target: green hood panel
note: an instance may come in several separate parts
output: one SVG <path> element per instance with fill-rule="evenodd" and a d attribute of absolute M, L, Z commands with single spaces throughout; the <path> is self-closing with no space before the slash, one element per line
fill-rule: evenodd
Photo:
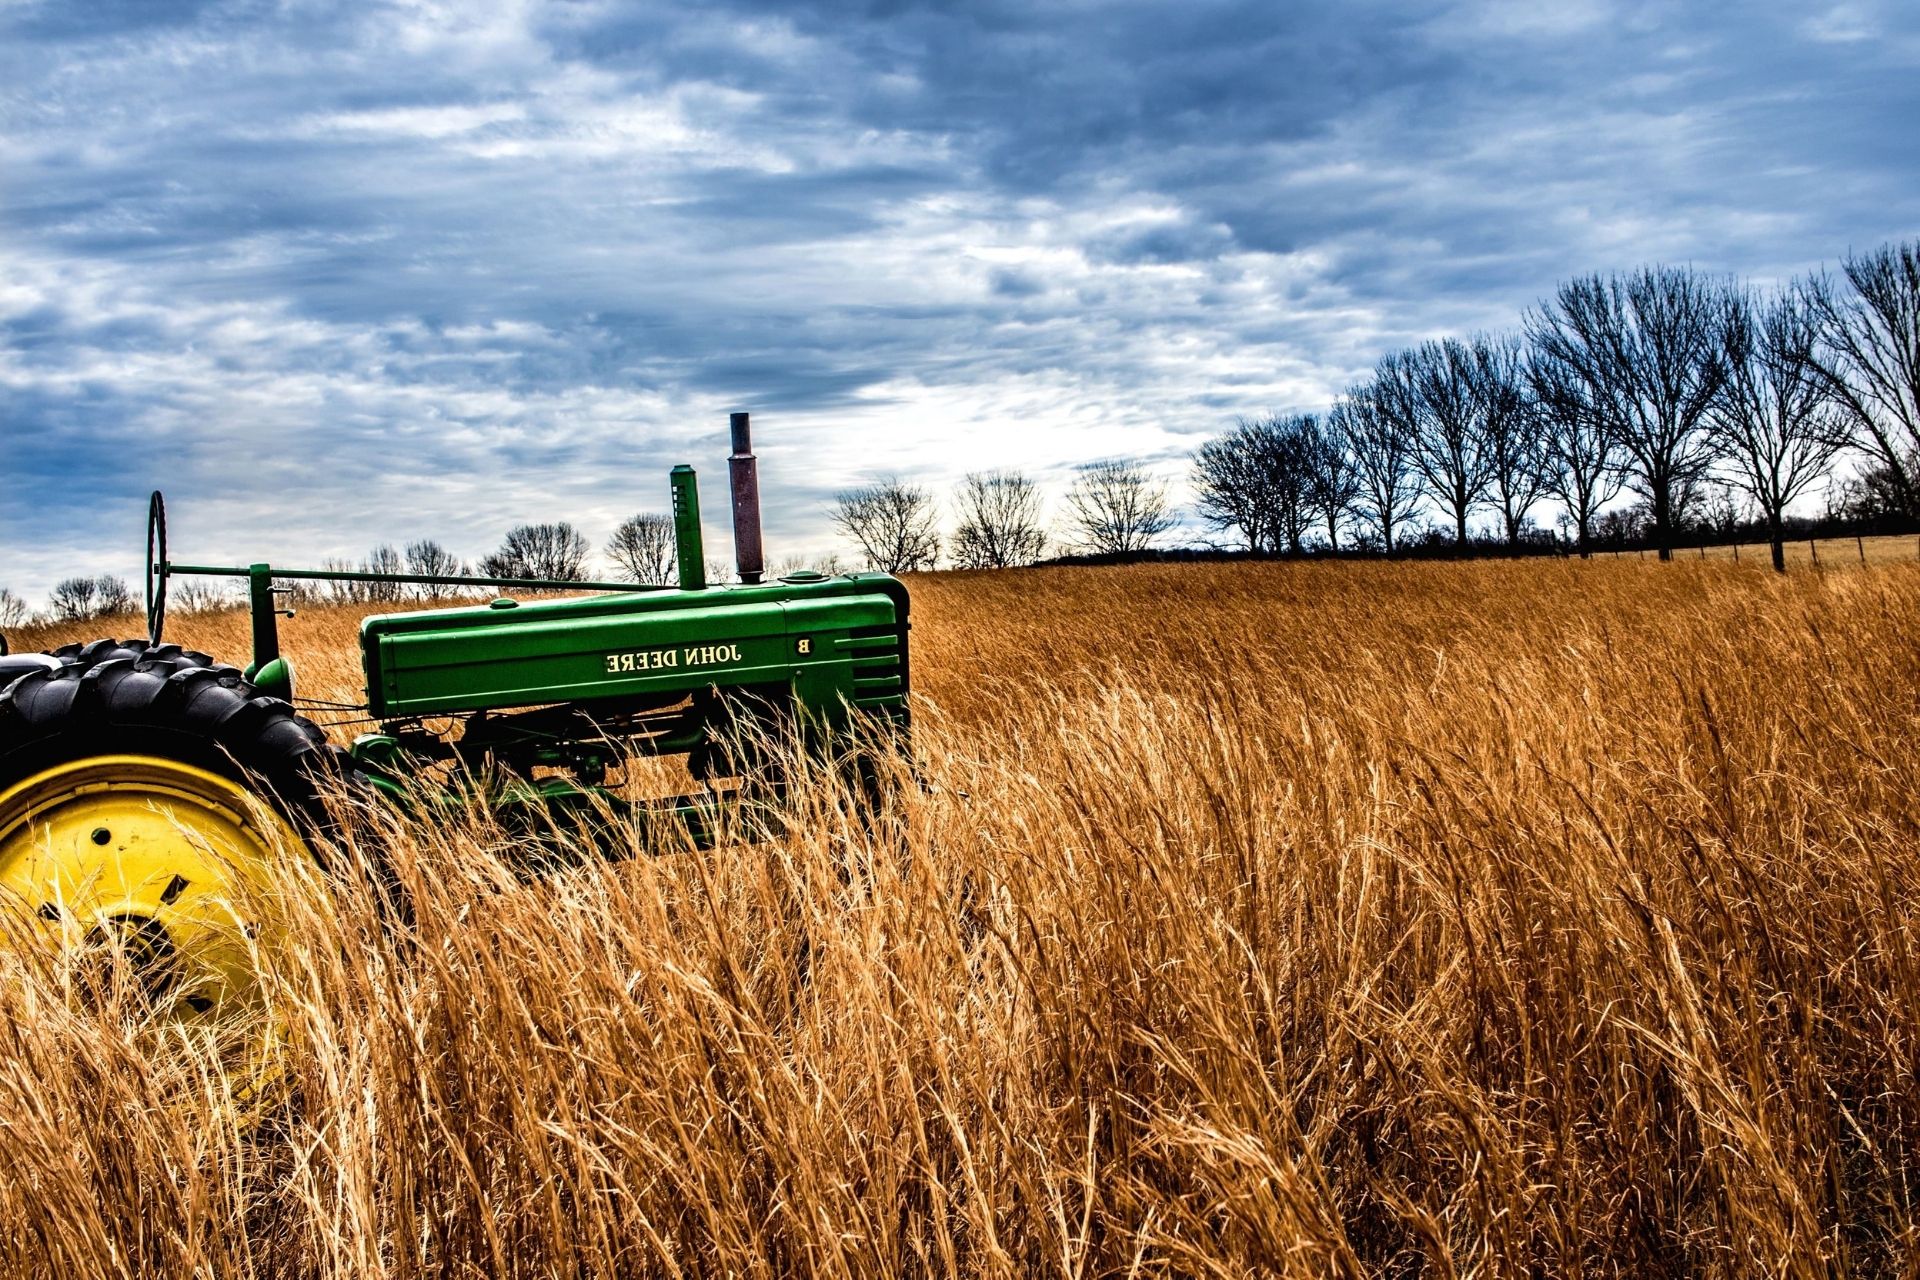
<path fill-rule="evenodd" d="M 878 708 L 903 706 L 907 688 L 907 599 L 904 586 L 885 574 L 857 574 L 823 580 L 521 603 L 368 617 L 361 634 L 371 712 L 381 719 L 596 701 L 664 705 L 709 687 L 790 685 L 796 698 L 829 712 L 840 702 Z"/>

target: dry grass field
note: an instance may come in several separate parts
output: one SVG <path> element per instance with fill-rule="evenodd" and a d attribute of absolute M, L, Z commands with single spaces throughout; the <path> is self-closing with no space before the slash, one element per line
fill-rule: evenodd
<path fill-rule="evenodd" d="M 1773 576 L 1747 561 L 1192 565 L 915 578 L 917 748 L 928 787 L 877 827 L 848 818 L 823 780 L 782 840 L 589 867 L 522 885 L 507 865 L 513 842 L 482 817 L 389 832 L 390 856 L 416 902 L 411 935 L 383 929 L 364 893 L 285 870 L 298 950 L 270 979 L 285 1032 L 285 1084 L 267 1115 L 239 1121 L 190 1045 L 156 1052 L 139 1021 L 69 1007 L 47 960 L 0 957 L 0 1273 L 23 1276 L 584 1276 L 1915 1275 L 1920 1262 L 1920 836 L 1920 566 L 1902 562 Z M 307 695 L 357 699 L 352 616 L 317 609 L 284 626 Z M 173 638 L 243 660 L 243 618 L 180 619 Z"/>

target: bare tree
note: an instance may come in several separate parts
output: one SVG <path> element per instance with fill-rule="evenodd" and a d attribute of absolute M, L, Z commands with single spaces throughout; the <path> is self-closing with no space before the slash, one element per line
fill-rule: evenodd
<path fill-rule="evenodd" d="M 568 522 L 519 525 L 510 529 L 500 548 L 482 559 L 482 576 L 536 580 L 577 580 L 583 576 L 591 544 Z"/>
<path fill-rule="evenodd" d="M 1317 513 L 1312 501 L 1313 451 L 1320 436 L 1318 423 L 1311 415 L 1292 415 L 1255 420 L 1241 419 L 1230 432 L 1204 444 L 1194 457 L 1194 482 L 1198 496 L 1197 509 L 1203 520 L 1219 529 L 1237 528 L 1255 553 L 1302 552 L 1304 534 Z"/>
<path fill-rule="evenodd" d="M 1725 490 L 1725 485 L 1716 482 L 1709 471 L 1690 475 L 1675 485 L 1672 500 L 1672 526 L 1676 536 L 1709 529 L 1717 497 Z M 1715 462 L 1721 461 L 1716 454 Z"/>
<path fill-rule="evenodd" d="M 934 503 L 928 491 L 891 477 L 837 494 L 832 522 L 858 545 L 869 567 L 893 574 L 933 568 L 937 563 L 940 548 Z"/>
<path fill-rule="evenodd" d="M 1479 336 L 1471 341 L 1472 374 L 1490 497 L 1501 513 L 1504 534 L 1509 547 L 1517 544 L 1527 513 L 1541 497 L 1545 483 L 1542 433 L 1528 385 L 1525 342 L 1513 335 Z"/>
<path fill-rule="evenodd" d="M 1204 443 L 1196 452 L 1193 463 L 1198 514 L 1205 523 L 1218 530 L 1237 529 L 1251 551 L 1259 552 L 1271 548 L 1277 522 L 1272 511 L 1265 466 L 1254 438 L 1260 429 L 1256 423 L 1242 418 L 1229 433 Z"/>
<path fill-rule="evenodd" d="M 360 580 L 335 577 L 326 581 L 324 589 L 327 603 L 343 605 L 366 603 L 370 598 L 368 584 Z M 355 574 L 361 571 L 362 566 L 346 559 L 331 557 L 323 560 L 321 567 L 323 571 L 336 574 Z"/>
<path fill-rule="evenodd" d="M 1724 313 L 1722 341 L 1728 383 L 1709 416 L 1732 484 L 1753 498 L 1767 524 L 1775 571 L 1785 573 L 1783 518 L 1785 507 L 1823 477 L 1846 439 L 1840 417 L 1812 360 L 1820 324 L 1803 296 L 1789 293 L 1764 304 L 1745 292 L 1733 295 Z"/>
<path fill-rule="evenodd" d="M 105 574 L 96 577 L 70 577 L 57 583 L 50 594 L 49 611 L 56 620 L 71 622 L 88 620 L 97 617 L 126 615 L 136 611 L 136 604 L 130 588 L 123 579 Z"/>
<path fill-rule="evenodd" d="M 846 571 L 837 553 L 829 553 L 824 556 L 788 555 L 775 562 L 770 571 L 776 577 L 804 571 L 818 573 L 828 576 L 838 576 Z"/>
<path fill-rule="evenodd" d="M 186 616 L 208 614 L 236 607 L 237 602 L 232 590 L 217 586 L 205 579 L 194 578 L 169 585 L 168 612 Z"/>
<path fill-rule="evenodd" d="M 1154 539 L 1175 525 L 1165 484 L 1152 476 L 1140 462 L 1110 458 L 1081 466 L 1066 499 L 1078 545 L 1095 554 L 1125 554 L 1149 550 Z"/>
<path fill-rule="evenodd" d="M 1469 512 L 1484 501 L 1491 476 L 1481 422 L 1473 351 L 1457 339 L 1449 338 L 1385 357 L 1375 369 L 1380 408 L 1412 443 L 1411 459 L 1428 495 L 1438 506 L 1454 515 L 1457 545 L 1465 547 Z"/>
<path fill-rule="evenodd" d="M 1329 414 L 1329 429 L 1352 461 L 1358 492 L 1353 508 L 1378 532 L 1389 555 L 1394 551 L 1394 530 L 1411 517 L 1419 499 L 1419 480 L 1412 461 L 1413 442 L 1402 433 L 1392 416 L 1382 410 L 1377 385 L 1370 384 L 1351 388 Z"/>
<path fill-rule="evenodd" d="M 1732 535 L 1753 519 L 1753 505 L 1748 494 L 1739 485 L 1721 482 L 1711 484 L 1704 498 L 1698 505 L 1700 526 L 1715 535 L 1724 538 Z"/>
<path fill-rule="evenodd" d="M 29 616 L 29 610 L 25 600 L 7 588 L 0 588 L 0 628 L 21 626 L 26 622 Z"/>
<path fill-rule="evenodd" d="M 97 599 L 98 583 L 91 577 L 75 576 L 57 582 L 50 594 L 48 605 L 51 616 L 57 620 L 66 622 L 87 620 L 98 615 Z"/>
<path fill-rule="evenodd" d="M 1568 282 L 1529 319 L 1530 340 L 1546 357 L 1579 382 L 1591 412 L 1629 455 L 1631 485 L 1649 501 L 1660 558 L 1671 559 L 1676 491 L 1713 464 L 1713 441 L 1705 420 L 1726 376 L 1718 341 L 1727 288 L 1689 268 L 1647 267 L 1622 275 L 1585 277 Z"/>
<path fill-rule="evenodd" d="M 1843 414 L 1856 446 L 1871 456 L 1887 476 L 1906 514 L 1920 514 L 1920 345 L 1920 241 L 1909 241 L 1845 259 L 1843 270 L 1849 289 L 1842 290 L 1823 274 L 1803 287 L 1804 296 L 1819 325 L 1820 339 L 1812 356 L 1812 369 Z"/>
<path fill-rule="evenodd" d="M 1626 454 L 1602 416 L 1596 412 L 1586 384 L 1575 371 L 1538 347 L 1528 349 L 1527 378 L 1535 405 L 1544 491 L 1564 504 L 1568 520 L 1575 526 L 1577 550 L 1582 559 L 1590 558 L 1596 517 L 1602 508 L 1618 496 L 1624 486 Z"/>
<path fill-rule="evenodd" d="M 616 528 L 605 549 L 605 554 L 614 562 L 618 576 L 636 583 L 665 584 L 673 581 L 677 554 L 676 529 L 671 515 L 653 512 L 643 512 L 629 517 Z"/>
<path fill-rule="evenodd" d="M 408 543 L 404 553 L 406 572 L 420 576 L 449 577 L 463 576 L 466 567 L 460 560 L 436 541 L 431 539 L 423 539 Z"/>
<path fill-rule="evenodd" d="M 117 617 L 135 613 L 140 608 L 127 582 L 122 578 L 103 574 L 97 579 L 98 601 L 98 613 L 102 616 Z"/>
<path fill-rule="evenodd" d="M 1339 529 L 1349 518 L 1361 489 L 1359 471 L 1342 435 L 1330 420 L 1325 426 L 1315 422 L 1307 438 L 1308 503 L 1318 517 L 1325 522 L 1329 549 L 1337 552 L 1339 548 Z"/>
<path fill-rule="evenodd" d="M 435 540 L 423 539 L 408 543 L 404 553 L 406 572 L 416 575 L 443 578 L 463 576 L 467 572 L 465 564 Z M 441 587 L 430 584 L 415 584 L 414 591 L 419 598 L 427 599 L 437 598 L 460 589 Z"/>
<path fill-rule="evenodd" d="M 1045 552 L 1046 534 L 1040 516 L 1040 500 L 1036 485 L 1017 471 L 997 470 L 966 474 L 955 499 L 960 519 L 952 548 L 954 561 L 962 568 L 995 568 L 1033 564 Z"/>
<path fill-rule="evenodd" d="M 1898 491 L 1891 474 L 1886 467 L 1869 464 L 1850 475 L 1838 478 L 1828 486 L 1824 501 L 1825 515 L 1827 519 L 1860 522 L 1879 522 L 1904 514 L 1903 497 Z"/>
<path fill-rule="evenodd" d="M 1312 501 L 1313 453 L 1321 431 L 1316 416 L 1309 414 L 1291 414 L 1264 420 L 1264 454 L 1274 517 L 1272 550 L 1298 556 L 1304 552 L 1304 539 L 1318 515 Z"/>
<path fill-rule="evenodd" d="M 390 575 L 405 573 L 405 565 L 400 552 L 390 544 L 380 544 L 373 549 L 361 564 L 361 571 L 370 574 Z M 373 603 L 393 603 L 402 600 L 407 594 L 406 584 L 388 581 L 369 581 L 364 584 L 364 595 L 366 600 Z"/>

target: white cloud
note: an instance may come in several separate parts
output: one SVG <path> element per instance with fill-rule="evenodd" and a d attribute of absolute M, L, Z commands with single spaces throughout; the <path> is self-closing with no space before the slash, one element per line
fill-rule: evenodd
<path fill-rule="evenodd" d="M 419 107 L 398 107 L 319 115 L 296 121 L 287 133 L 295 138 L 347 134 L 436 140 L 471 133 L 491 125 L 523 120 L 527 114 L 524 106 L 516 101 L 490 104 Z"/>
<path fill-rule="evenodd" d="M 1808 15 L 1800 25 L 1805 37 L 1824 43 L 1852 44 L 1874 39 L 1881 29 L 1871 6 L 1858 3 L 1842 3 L 1828 6 Z"/>

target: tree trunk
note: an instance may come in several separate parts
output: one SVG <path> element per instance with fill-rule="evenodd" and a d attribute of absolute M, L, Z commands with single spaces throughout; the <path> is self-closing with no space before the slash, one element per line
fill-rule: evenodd
<path fill-rule="evenodd" d="M 1327 522 L 1329 537 L 1329 550 L 1336 554 L 1338 550 L 1337 539 L 1337 519 L 1335 513 L 1330 511 L 1327 516 Z"/>
<path fill-rule="evenodd" d="M 1772 563 L 1774 569 L 1777 573 L 1786 574 L 1784 554 L 1784 534 L 1780 511 L 1769 512 L 1769 529 Z"/>
<path fill-rule="evenodd" d="M 1464 555 L 1466 550 L 1467 528 L 1467 506 L 1463 503 L 1456 507 L 1456 555 Z"/>
<path fill-rule="evenodd" d="M 1913 478 L 1897 457 L 1889 456 L 1886 461 L 1888 470 L 1893 480 L 1896 493 L 1896 500 L 1900 503 L 1903 513 L 1909 516 L 1920 516 L 1920 493 L 1916 493 L 1916 487 Z"/>
<path fill-rule="evenodd" d="M 1591 558 L 1590 515 L 1583 515 L 1577 522 L 1578 529 L 1577 538 L 1577 547 L 1580 558 L 1586 560 Z"/>
<path fill-rule="evenodd" d="M 1670 483 L 1664 478 L 1656 481 L 1651 485 L 1655 540 L 1660 562 L 1670 561 L 1672 557 Z"/>

